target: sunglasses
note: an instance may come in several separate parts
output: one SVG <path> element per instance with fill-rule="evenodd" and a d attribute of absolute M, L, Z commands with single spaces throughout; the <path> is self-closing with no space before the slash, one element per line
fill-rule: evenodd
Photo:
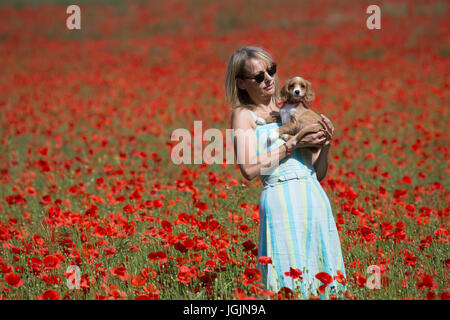
<path fill-rule="evenodd" d="M 246 79 L 254 79 L 258 84 L 265 80 L 265 72 L 271 77 L 276 73 L 277 69 L 277 67 L 275 63 L 272 66 L 265 71 L 263 71 L 259 72 L 259 73 L 252 77 L 246 77 L 238 76 L 239 78 Z"/>

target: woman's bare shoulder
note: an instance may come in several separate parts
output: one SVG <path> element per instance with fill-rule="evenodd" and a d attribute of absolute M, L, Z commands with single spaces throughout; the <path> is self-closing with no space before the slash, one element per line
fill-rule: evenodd
<path fill-rule="evenodd" d="M 249 128 L 252 127 L 252 119 L 251 115 L 250 110 L 244 107 L 234 107 L 231 116 L 231 124 L 232 128 L 243 127 Z"/>
<path fill-rule="evenodd" d="M 250 116 L 250 111 L 246 108 L 238 106 L 232 109 L 231 117 L 232 121 L 235 120 L 240 120 L 251 117 Z"/>
<path fill-rule="evenodd" d="M 237 106 L 232 109 L 232 115 L 241 115 L 239 116 L 246 115 L 250 115 L 250 110 L 247 108 L 241 106 Z"/>

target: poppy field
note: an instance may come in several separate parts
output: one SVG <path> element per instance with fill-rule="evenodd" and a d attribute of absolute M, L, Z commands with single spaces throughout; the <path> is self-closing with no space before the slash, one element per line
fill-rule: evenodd
<path fill-rule="evenodd" d="M 301 295 L 286 288 L 274 293 L 260 287 L 257 255 L 259 226 L 258 203 L 262 185 L 259 179 L 245 181 L 236 164 L 174 164 L 170 156 L 178 141 L 171 141 L 171 133 L 179 127 L 193 132 L 194 121 L 202 121 L 203 132 L 210 127 L 224 131 L 230 127 L 231 107 L 226 103 L 224 90 L 225 72 L 229 57 L 238 48 L 249 44 L 263 47 L 275 58 L 281 83 L 296 74 L 310 80 L 317 96 L 310 108 L 327 116 L 336 129 L 331 148 L 331 161 L 326 178 L 321 183 L 331 203 L 341 241 L 347 277 L 316 276 L 324 288 L 333 280 L 346 285 L 345 299 L 450 299 L 449 212 L 449 92 L 450 48 L 449 3 L 443 0 L 421 1 L 381 1 L 381 30 L 369 30 L 366 25 L 368 1 L 203 1 L 77 1 L 81 9 L 81 30 L 67 30 L 66 23 L 68 1 L 48 0 L 44 1 L 6 0 L 0 4 L 0 296 L 1 300 L 26 299 L 302 299 Z M 368 288 L 369 265 L 378 267 L 380 286 Z M 301 271 L 292 268 L 286 275 L 301 280 Z M 271 263 L 270 258 L 262 258 L 259 263 Z M 314 292 L 311 299 L 319 298 L 319 292 Z"/>

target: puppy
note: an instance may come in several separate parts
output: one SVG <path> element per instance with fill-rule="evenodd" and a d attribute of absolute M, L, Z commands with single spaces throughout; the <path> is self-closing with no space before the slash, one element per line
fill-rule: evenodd
<path fill-rule="evenodd" d="M 316 133 L 325 128 L 320 115 L 309 109 L 306 104 L 314 101 L 315 95 L 310 82 L 298 76 L 288 80 L 281 90 L 281 96 L 286 100 L 280 110 L 281 121 L 283 125 L 275 131 L 270 134 L 268 138 L 270 144 L 280 137 L 286 141 L 294 135 L 300 133 L 297 141 L 301 140 L 305 135 Z M 305 128 L 306 126 L 315 123 L 322 125 L 311 129 L 309 128 Z M 270 121 L 270 119 L 265 119 L 266 121 Z"/>

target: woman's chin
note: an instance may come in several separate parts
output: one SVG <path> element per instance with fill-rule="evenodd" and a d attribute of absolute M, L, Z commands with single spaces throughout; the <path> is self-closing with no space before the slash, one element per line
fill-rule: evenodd
<path fill-rule="evenodd" d="M 273 85 L 271 88 L 266 90 L 265 88 L 264 91 L 264 95 L 267 96 L 271 96 L 275 93 L 275 89 Z"/>

